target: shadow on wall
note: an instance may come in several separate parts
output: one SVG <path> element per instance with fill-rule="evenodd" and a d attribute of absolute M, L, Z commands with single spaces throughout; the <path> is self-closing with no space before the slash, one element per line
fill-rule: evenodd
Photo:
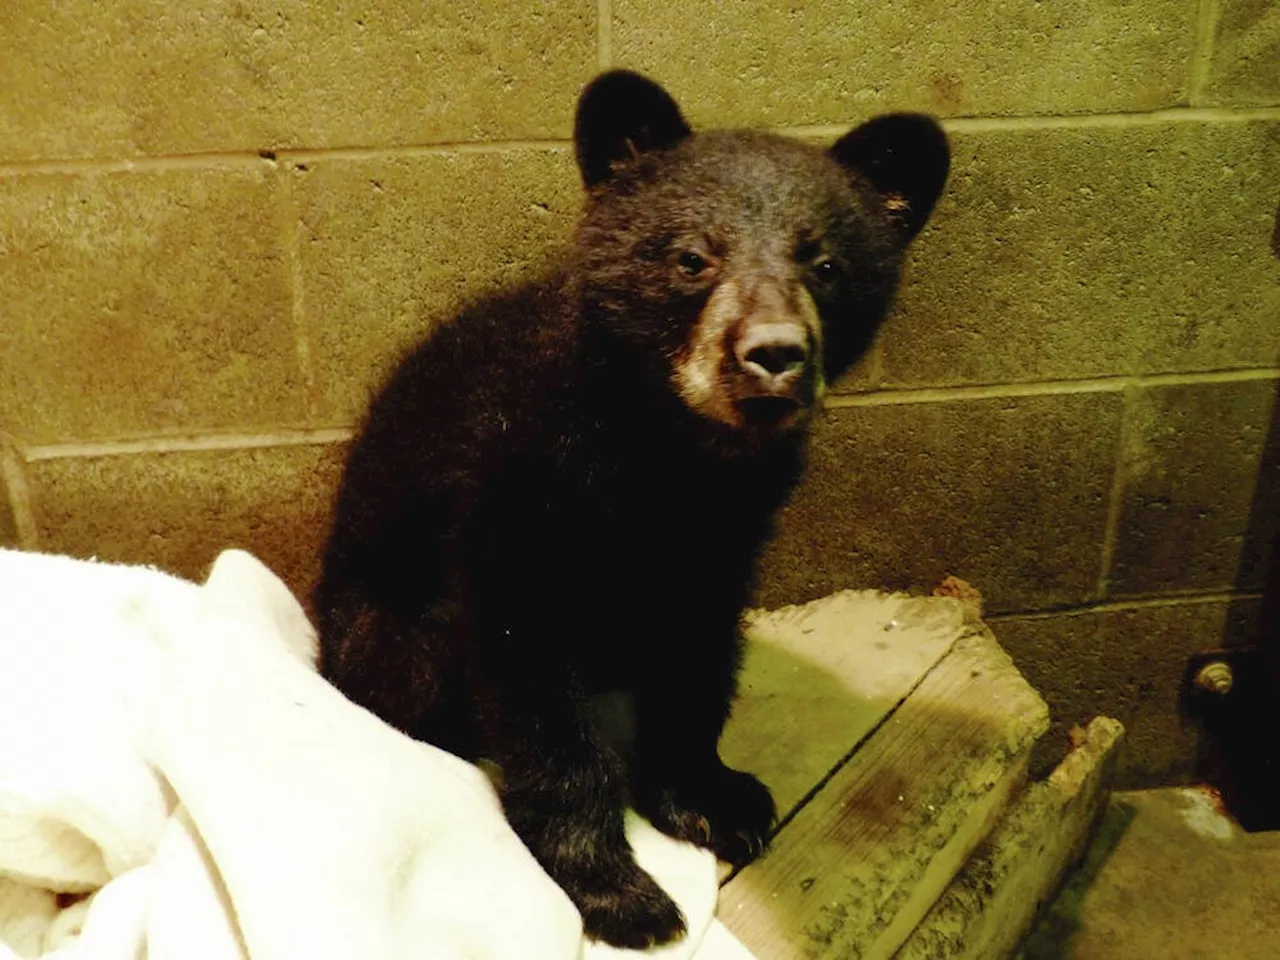
<path fill-rule="evenodd" d="M 1251 509 L 1243 560 L 1237 581 L 1238 589 L 1250 577 L 1250 563 L 1267 564 L 1262 574 L 1264 594 L 1263 608 L 1259 624 L 1259 641 L 1272 652 L 1275 671 L 1272 675 L 1280 687 L 1280 385 L 1279 385 L 1261 461 L 1258 481 Z M 1278 204 L 1271 241 L 1271 250 L 1275 258 L 1280 262 L 1280 206 Z"/>
<path fill-rule="evenodd" d="M 1243 592 L 1256 590 L 1261 582 L 1264 595 L 1257 642 L 1272 649 L 1280 645 L 1280 556 L 1280 383 L 1277 392 L 1263 449 L 1236 581 L 1236 589 Z M 1280 262 L 1280 206 L 1277 206 L 1270 244 L 1273 256 Z M 1280 686 L 1280 672 L 1273 675 Z M 1280 655 L 1274 662 L 1280 668 Z"/>
<path fill-rule="evenodd" d="M 1278 385 L 1264 442 L 1234 585 L 1239 592 L 1264 591 L 1256 618 L 1227 618 L 1221 644 L 1224 649 L 1244 648 L 1241 654 L 1230 659 L 1236 677 L 1229 694 L 1221 698 L 1198 691 L 1192 682 L 1197 663 L 1193 659 L 1184 686 L 1185 710 L 1191 722 L 1202 723 L 1205 732 L 1197 771 L 1208 781 L 1218 786 L 1231 813 L 1249 830 L 1280 830 L 1280 745 L 1273 732 L 1280 727 L 1280 389 Z M 1280 261 L 1280 210 L 1278 206 L 1271 241 L 1271 251 Z"/>

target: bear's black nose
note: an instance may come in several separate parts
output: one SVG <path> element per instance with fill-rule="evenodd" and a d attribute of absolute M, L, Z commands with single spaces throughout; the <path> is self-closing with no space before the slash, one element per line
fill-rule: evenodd
<path fill-rule="evenodd" d="M 809 358 L 807 339 L 803 328 L 790 324 L 768 324 L 749 329 L 742 337 L 735 350 L 741 369 L 770 390 L 787 389 L 802 376 Z"/>
<path fill-rule="evenodd" d="M 773 376 L 779 376 L 790 371 L 802 369 L 808 355 L 801 344 L 780 342 L 762 344 L 751 349 L 744 357 L 744 365 L 749 368 L 758 367 Z"/>

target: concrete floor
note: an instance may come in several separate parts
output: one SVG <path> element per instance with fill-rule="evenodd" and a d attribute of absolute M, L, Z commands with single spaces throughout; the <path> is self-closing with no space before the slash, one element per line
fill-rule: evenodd
<path fill-rule="evenodd" d="M 1217 960 L 1277 960 L 1280 956 L 1280 832 L 1248 834 L 1219 812 L 1212 793 L 1202 788 L 1116 793 L 1084 863 L 1071 878 L 1026 945 L 1021 960 L 1181 960 L 1187 958 Z"/>

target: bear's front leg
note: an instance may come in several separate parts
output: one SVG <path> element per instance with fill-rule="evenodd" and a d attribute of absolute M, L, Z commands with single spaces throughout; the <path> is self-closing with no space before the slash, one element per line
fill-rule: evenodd
<path fill-rule="evenodd" d="M 733 687 L 727 669 L 717 674 L 684 674 L 677 680 L 647 686 L 636 692 L 636 738 L 632 774 L 634 800 L 637 810 L 667 835 L 711 849 L 721 860 L 740 867 L 763 853 L 777 816 L 770 790 L 754 775 L 729 768 L 719 758 L 717 745 L 727 714 Z"/>
<path fill-rule="evenodd" d="M 484 698 L 490 754 L 502 769 L 499 790 L 508 821 L 538 861 L 580 910 L 586 936 L 624 948 L 644 948 L 678 939 L 687 931 L 682 911 L 635 860 L 624 830 L 622 781 L 618 759 L 596 742 L 581 712 L 581 701 L 538 671 Z"/>

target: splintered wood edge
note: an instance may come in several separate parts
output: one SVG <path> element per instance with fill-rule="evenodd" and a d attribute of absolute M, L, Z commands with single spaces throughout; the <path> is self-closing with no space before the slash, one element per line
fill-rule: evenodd
<path fill-rule="evenodd" d="M 870 589 L 844 589 L 804 604 L 789 604 L 774 608 L 750 608 L 743 612 L 742 623 L 747 631 L 800 625 L 834 611 L 840 613 L 850 608 L 866 604 L 883 605 L 895 608 L 924 607 L 947 612 L 946 616 L 954 620 L 957 628 L 969 618 L 964 604 L 957 598 L 939 595 L 924 596 Z"/>
<path fill-rule="evenodd" d="M 888 668 L 901 667 L 893 653 L 914 653 L 924 658 L 916 668 L 917 680 L 947 652 L 966 627 L 965 608 L 958 600 L 942 597 L 914 597 L 904 594 L 865 590 L 845 590 L 803 605 L 792 605 L 770 610 L 748 610 L 742 620 L 748 651 L 761 644 L 776 646 L 818 667 L 833 670 L 857 692 L 867 692 L 867 684 Z"/>
<path fill-rule="evenodd" d="M 899 707 L 780 832 L 772 853 L 737 875 L 721 889 L 720 918 L 762 960 L 774 957 L 890 957 L 909 935 L 990 828 L 1023 779 L 1031 747 L 1048 725 L 1048 709 L 984 626 L 969 628 Z"/>
<path fill-rule="evenodd" d="M 903 946 L 895 960 L 927 960 L 942 956 L 959 960 L 996 960 L 1012 956 L 1034 923 L 1039 908 L 1057 888 L 1071 864 L 1084 855 L 1108 796 L 1117 752 L 1123 737 L 1123 726 L 1114 719 L 1099 716 L 1089 723 L 1081 743 L 1071 750 L 1047 779 L 1031 785 L 960 873 Z"/>

